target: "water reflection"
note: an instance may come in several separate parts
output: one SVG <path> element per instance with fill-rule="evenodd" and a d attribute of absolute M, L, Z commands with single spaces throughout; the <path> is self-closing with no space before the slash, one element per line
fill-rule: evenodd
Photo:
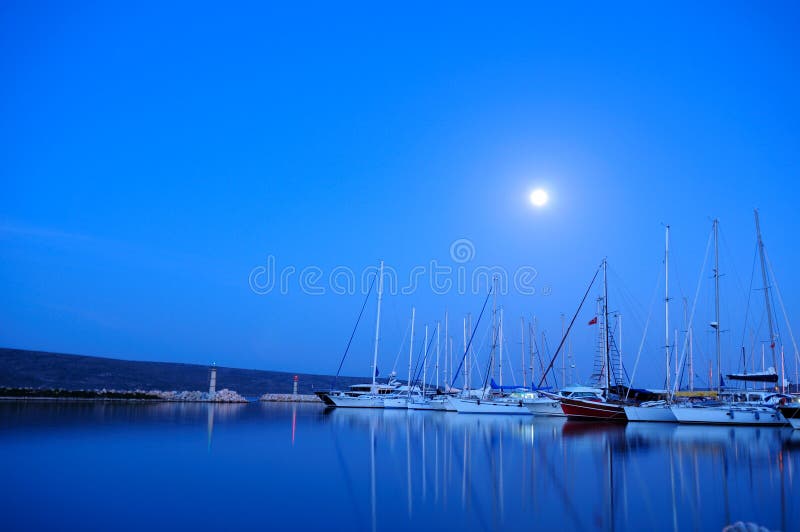
<path fill-rule="evenodd" d="M 0 403 L 0 454 L 15 457 L 2 466 L 9 489 L 0 500 L 13 525 L 4 529 L 103 529 L 86 525 L 85 516 L 106 512 L 122 529 L 139 530 L 148 527 L 147 515 L 155 513 L 178 529 L 202 529 L 213 519 L 222 519 L 230 528 L 394 530 L 422 529 L 493 530 L 520 526 L 562 530 L 718 530 L 735 521 L 755 522 L 770 529 L 790 530 L 800 522 L 799 488 L 795 483 L 800 460 L 800 431 L 760 427 L 699 427 L 657 424 L 606 425 L 527 417 L 474 416 L 437 412 L 390 410 L 326 410 L 310 404 L 230 404 L 22 403 Z M 79 489 L 66 491 L 59 486 L 68 477 Z M 46 515 L 36 509 L 43 504 L 59 511 Z M 108 490 L 109 479 L 125 479 Z M 171 486 L 167 494 L 151 486 Z M 41 520 L 29 527 L 31 516 Z"/>
<path fill-rule="evenodd" d="M 642 527 L 653 530 L 719 529 L 740 519 L 783 531 L 800 517 L 797 509 L 788 503 L 800 494 L 794 482 L 794 472 L 800 464 L 800 437 L 795 430 L 758 427 L 702 427 L 656 424 L 609 425 L 534 418 L 469 416 L 434 412 L 330 410 L 323 415 L 325 422 L 346 433 L 368 430 L 377 445 L 378 460 L 371 456 L 370 471 L 386 485 L 399 483 L 387 466 L 403 456 L 407 521 L 419 522 L 418 515 L 430 518 L 433 508 L 450 511 L 452 518 L 470 528 L 488 530 L 512 525 L 525 515 L 536 520 L 538 525 L 572 529 L 622 530 Z M 382 497 L 371 498 L 373 515 L 385 516 Z M 427 481 L 434 480 L 434 497 L 428 501 Z"/>

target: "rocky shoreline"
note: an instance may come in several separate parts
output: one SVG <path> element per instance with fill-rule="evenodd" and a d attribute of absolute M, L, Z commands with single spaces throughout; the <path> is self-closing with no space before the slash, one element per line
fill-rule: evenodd
<path fill-rule="evenodd" d="M 311 394 L 281 394 L 265 393 L 259 399 L 260 402 L 294 402 L 315 403 L 319 403 L 323 402 L 315 395 Z"/>
<path fill-rule="evenodd" d="M 234 391 L 224 389 L 214 392 L 186 391 L 136 390 L 75 390 L 53 389 L 15 388 L 0 388 L 0 399 L 9 400 L 41 399 L 46 400 L 77 400 L 132 401 L 190 402 L 237 403 L 245 403 L 249 401 Z"/>

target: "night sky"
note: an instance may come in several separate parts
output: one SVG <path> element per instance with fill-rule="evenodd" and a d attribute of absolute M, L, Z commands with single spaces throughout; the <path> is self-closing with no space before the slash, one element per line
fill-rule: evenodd
<path fill-rule="evenodd" d="M 359 4 L 175 3 L 4 2 L 0 9 L 0 294 L 0 346 L 73 353 L 319 373 L 334 373 L 368 289 L 369 269 L 383 259 L 400 280 L 384 297 L 379 370 L 406 375 L 407 348 L 402 342 L 414 305 L 417 313 L 416 340 L 448 310 L 454 346 L 461 349 L 463 316 L 479 312 L 487 291 L 485 278 L 471 286 L 477 268 L 501 267 L 511 283 L 499 298 L 515 381 L 521 381 L 520 318 L 535 315 L 552 353 L 561 335 L 561 313 L 571 316 L 603 256 L 609 260 L 609 305 L 623 315 L 623 354 L 630 371 L 650 315 L 637 384 L 663 384 L 663 224 L 671 225 L 671 326 L 684 330 L 683 297 L 691 308 L 700 279 L 694 327 L 698 386 L 704 384 L 713 350 L 713 281 L 709 262 L 701 273 L 713 217 L 719 217 L 723 351 L 727 370 L 736 370 L 742 344 L 758 353 L 768 339 L 752 209 L 760 209 L 765 245 L 791 321 L 800 313 L 798 185 L 800 170 L 800 13 L 795 2 L 577 4 Z M 589 326 L 601 286 L 595 286 L 576 322 L 573 345 L 580 381 L 590 374 L 596 329 Z M 368 376 L 375 316 L 374 291 L 342 372 Z M 794 350 L 777 298 L 776 319 L 793 378 Z M 450 289 L 430 286 L 433 267 L 452 268 Z M 549 191 L 550 201 L 537 209 L 527 198 L 537 186 Z M 271 263 L 277 275 L 295 268 L 283 287 L 265 282 Z M 512 276 L 527 271 L 526 290 L 515 289 Z M 459 267 L 470 286 L 458 289 Z M 475 341 L 485 338 L 486 315 Z"/>

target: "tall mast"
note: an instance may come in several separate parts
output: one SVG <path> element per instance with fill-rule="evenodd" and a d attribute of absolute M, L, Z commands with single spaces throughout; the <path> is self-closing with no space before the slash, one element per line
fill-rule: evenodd
<path fill-rule="evenodd" d="M 439 385 L 439 371 L 440 349 L 440 324 L 441 323 L 437 322 L 436 329 L 436 362 L 435 366 L 436 376 L 436 393 L 438 393 Z"/>
<path fill-rule="evenodd" d="M 665 273 L 665 354 L 666 384 L 667 395 L 670 396 L 670 341 L 669 318 L 669 234 L 670 226 L 666 224 L 665 233 L 665 253 L 664 257 Z"/>
<path fill-rule="evenodd" d="M 450 375 L 449 371 L 453 371 L 449 363 L 449 359 L 448 354 L 451 347 L 449 337 L 448 325 L 449 321 L 448 311 L 446 309 L 445 314 L 445 354 L 444 352 L 445 360 L 445 383 L 449 386 L 450 381 L 449 377 Z"/>
<path fill-rule="evenodd" d="M 376 391 L 377 363 L 379 346 L 380 326 L 380 320 L 381 306 L 383 291 L 383 278 L 384 262 L 381 260 L 379 270 L 379 279 L 377 299 L 376 326 L 374 344 L 374 352 L 372 370 L 372 385 L 371 390 L 374 394 Z"/>
<path fill-rule="evenodd" d="M 760 229 L 759 214 L 755 208 L 754 213 L 761 267 L 766 310 L 769 332 L 769 338 L 773 364 L 773 368 L 777 369 L 777 363 L 775 349 L 776 344 L 773 324 L 772 309 L 770 303 L 768 276 L 766 266 L 764 246 Z"/>
<path fill-rule="evenodd" d="M 410 398 L 412 386 L 412 366 L 414 334 L 415 314 L 415 307 L 412 307 L 411 328 L 409 350 L 408 373 L 408 395 Z"/>
<path fill-rule="evenodd" d="M 715 339 L 716 347 L 717 369 L 717 393 L 719 394 L 721 390 L 721 352 L 720 335 L 721 329 L 720 325 L 719 284 L 719 251 L 718 240 L 719 234 L 718 227 L 719 223 L 718 219 L 714 219 L 713 224 L 715 251 L 715 265 L 714 269 L 715 289 Z"/>
<path fill-rule="evenodd" d="M 429 345 L 428 344 L 428 326 L 426 323 L 425 328 L 425 346 L 423 360 L 423 368 L 422 391 L 422 396 L 424 399 L 426 390 L 427 366 L 427 358 Z"/>
<path fill-rule="evenodd" d="M 448 343 L 450 356 L 449 359 L 449 364 L 450 372 L 448 376 L 447 384 L 448 388 L 448 392 L 452 391 L 452 388 L 450 378 L 452 374 L 453 360 L 452 361 L 453 351 L 453 337 L 451 336 L 445 340 L 449 342 Z"/>
<path fill-rule="evenodd" d="M 693 391 L 693 378 L 694 374 L 692 344 L 692 327 L 688 317 L 689 312 L 688 309 L 688 300 L 685 296 L 682 300 L 683 302 L 683 321 L 686 327 L 685 333 L 686 335 L 686 342 L 688 345 L 688 385 L 690 390 Z"/>
<path fill-rule="evenodd" d="M 463 390 L 469 390 L 469 361 L 470 363 L 469 355 L 467 351 L 467 320 L 466 316 L 463 320 L 463 344 L 465 352 L 465 357 L 467 362 L 464 368 L 463 377 L 464 381 Z"/>
<path fill-rule="evenodd" d="M 472 366 L 474 358 L 474 352 L 472 342 L 468 342 L 469 344 L 469 357 L 468 359 L 470 367 L 469 389 L 471 389 L 471 374 Z M 467 332 L 471 337 L 473 329 L 472 326 L 472 320 L 471 313 L 468 313 L 467 318 L 468 327 Z"/>
<path fill-rule="evenodd" d="M 536 345 L 535 345 L 537 337 L 537 320 L 535 314 L 532 318 L 532 322 L 531 326 L 532 330 L 532 334 L 530 339 L 531 357 L 531 365 L 532 383 L 534 380 L 534 373 L 535 363 L 534 358 L 538 355 L 538 351 Z"/>
<path fill-rule="evenodd" d="M 675 346 L 676 351 L 674 359 L 674 364 L 675 374 L 674 372 L 675 380 L 675 385 L 677 390 L 679 382 L 679 358 L 677 354 L 678 338 L 678 328 L 674 328 L 674 341 L 673 346 Z"/>
<path fill-rule="evenodd" d="M 534 363 L 534 346 L 533 327 L 532 322 L 529 321 L 528 326 L 528 336 L 529 340 L 528 344 L 529 356 L 529 367 L 531 387 L 533 390 L 533 384 L 535 380 Z"/>
<path fill-rule="evenodd" d="M 623 359 L 622 342 L 622 317 L 621 313 L 617 312 L 616 314 L 617 322 L 617 335 L 616 342 L 618 353 L 619 361 L 619 365 L 618 369 L 620 378 L 624 377 Z"/>
<path fill-rule="evenodd" d="M 499 326 L 498 332 L 499 338 L 499 357 L 498 361 L 499 373 L 499 382 L 502 393 L 503 379 L 502 365 L 503 359 L 503 308 L 500 309 Z"/>
<path fill-rule="evenodd" d="M 610 391 L 610 353 L 608 333 L 608 309 L 607 272 L 607 261 L 604 257 L 603 264 L 603 273 L 604 281 L 603 288 L 604 292 L 603 299 L 603 310 L 604 324 L 603 339 L 606 362 L 606 396 L 608 396 Z"/>
<path fill-rule="evenodd" d="M 490 358 L 489 362 L 490 366 L 490 374 L 497 377 L 497 364 L 495 359 L 498 335 L 497 312 L 497 294 L 496 290 L 497 278 L 493 277 L 493 297 L 492 320 L 492 340 Z"/>
<path fill-rule="evenodd" d="M 522 315 L 520 320 L 521 326 L 521 361 L 523 377 L 523 384 L 527 389 L 527 374 L 525 364 L 525 327 L 524 318 Z"/>
<path fill-rule="evenodd" d="M 603 258 L 603 329 L 603 347 L 605 351 L 606 361 L 606 397 L 611 390 L 611 349 L 609 349 L 608 340 L 608 261 Z"/>
<path fill-rule="evenodd" d="M 565 353 L 562 353 L 561 359 L 562 363 L 562 387 L 566 385 L 566 362 Z M 562 328 L 561 335 L 563 339 L 565 332 L 565 316 L 562 312 L 561 317 L 561 324 Z"/>

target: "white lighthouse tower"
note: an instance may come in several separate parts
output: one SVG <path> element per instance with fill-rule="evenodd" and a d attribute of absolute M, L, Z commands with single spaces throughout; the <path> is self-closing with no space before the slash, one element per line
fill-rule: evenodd
<path fill-rule="evenodd" d="M 209 393 L 213 395 L 216 391 L 216 385 L 217 369 L 215 363 L 212 363 L 212 367 L 210 369 L 210 376 Z"/>

